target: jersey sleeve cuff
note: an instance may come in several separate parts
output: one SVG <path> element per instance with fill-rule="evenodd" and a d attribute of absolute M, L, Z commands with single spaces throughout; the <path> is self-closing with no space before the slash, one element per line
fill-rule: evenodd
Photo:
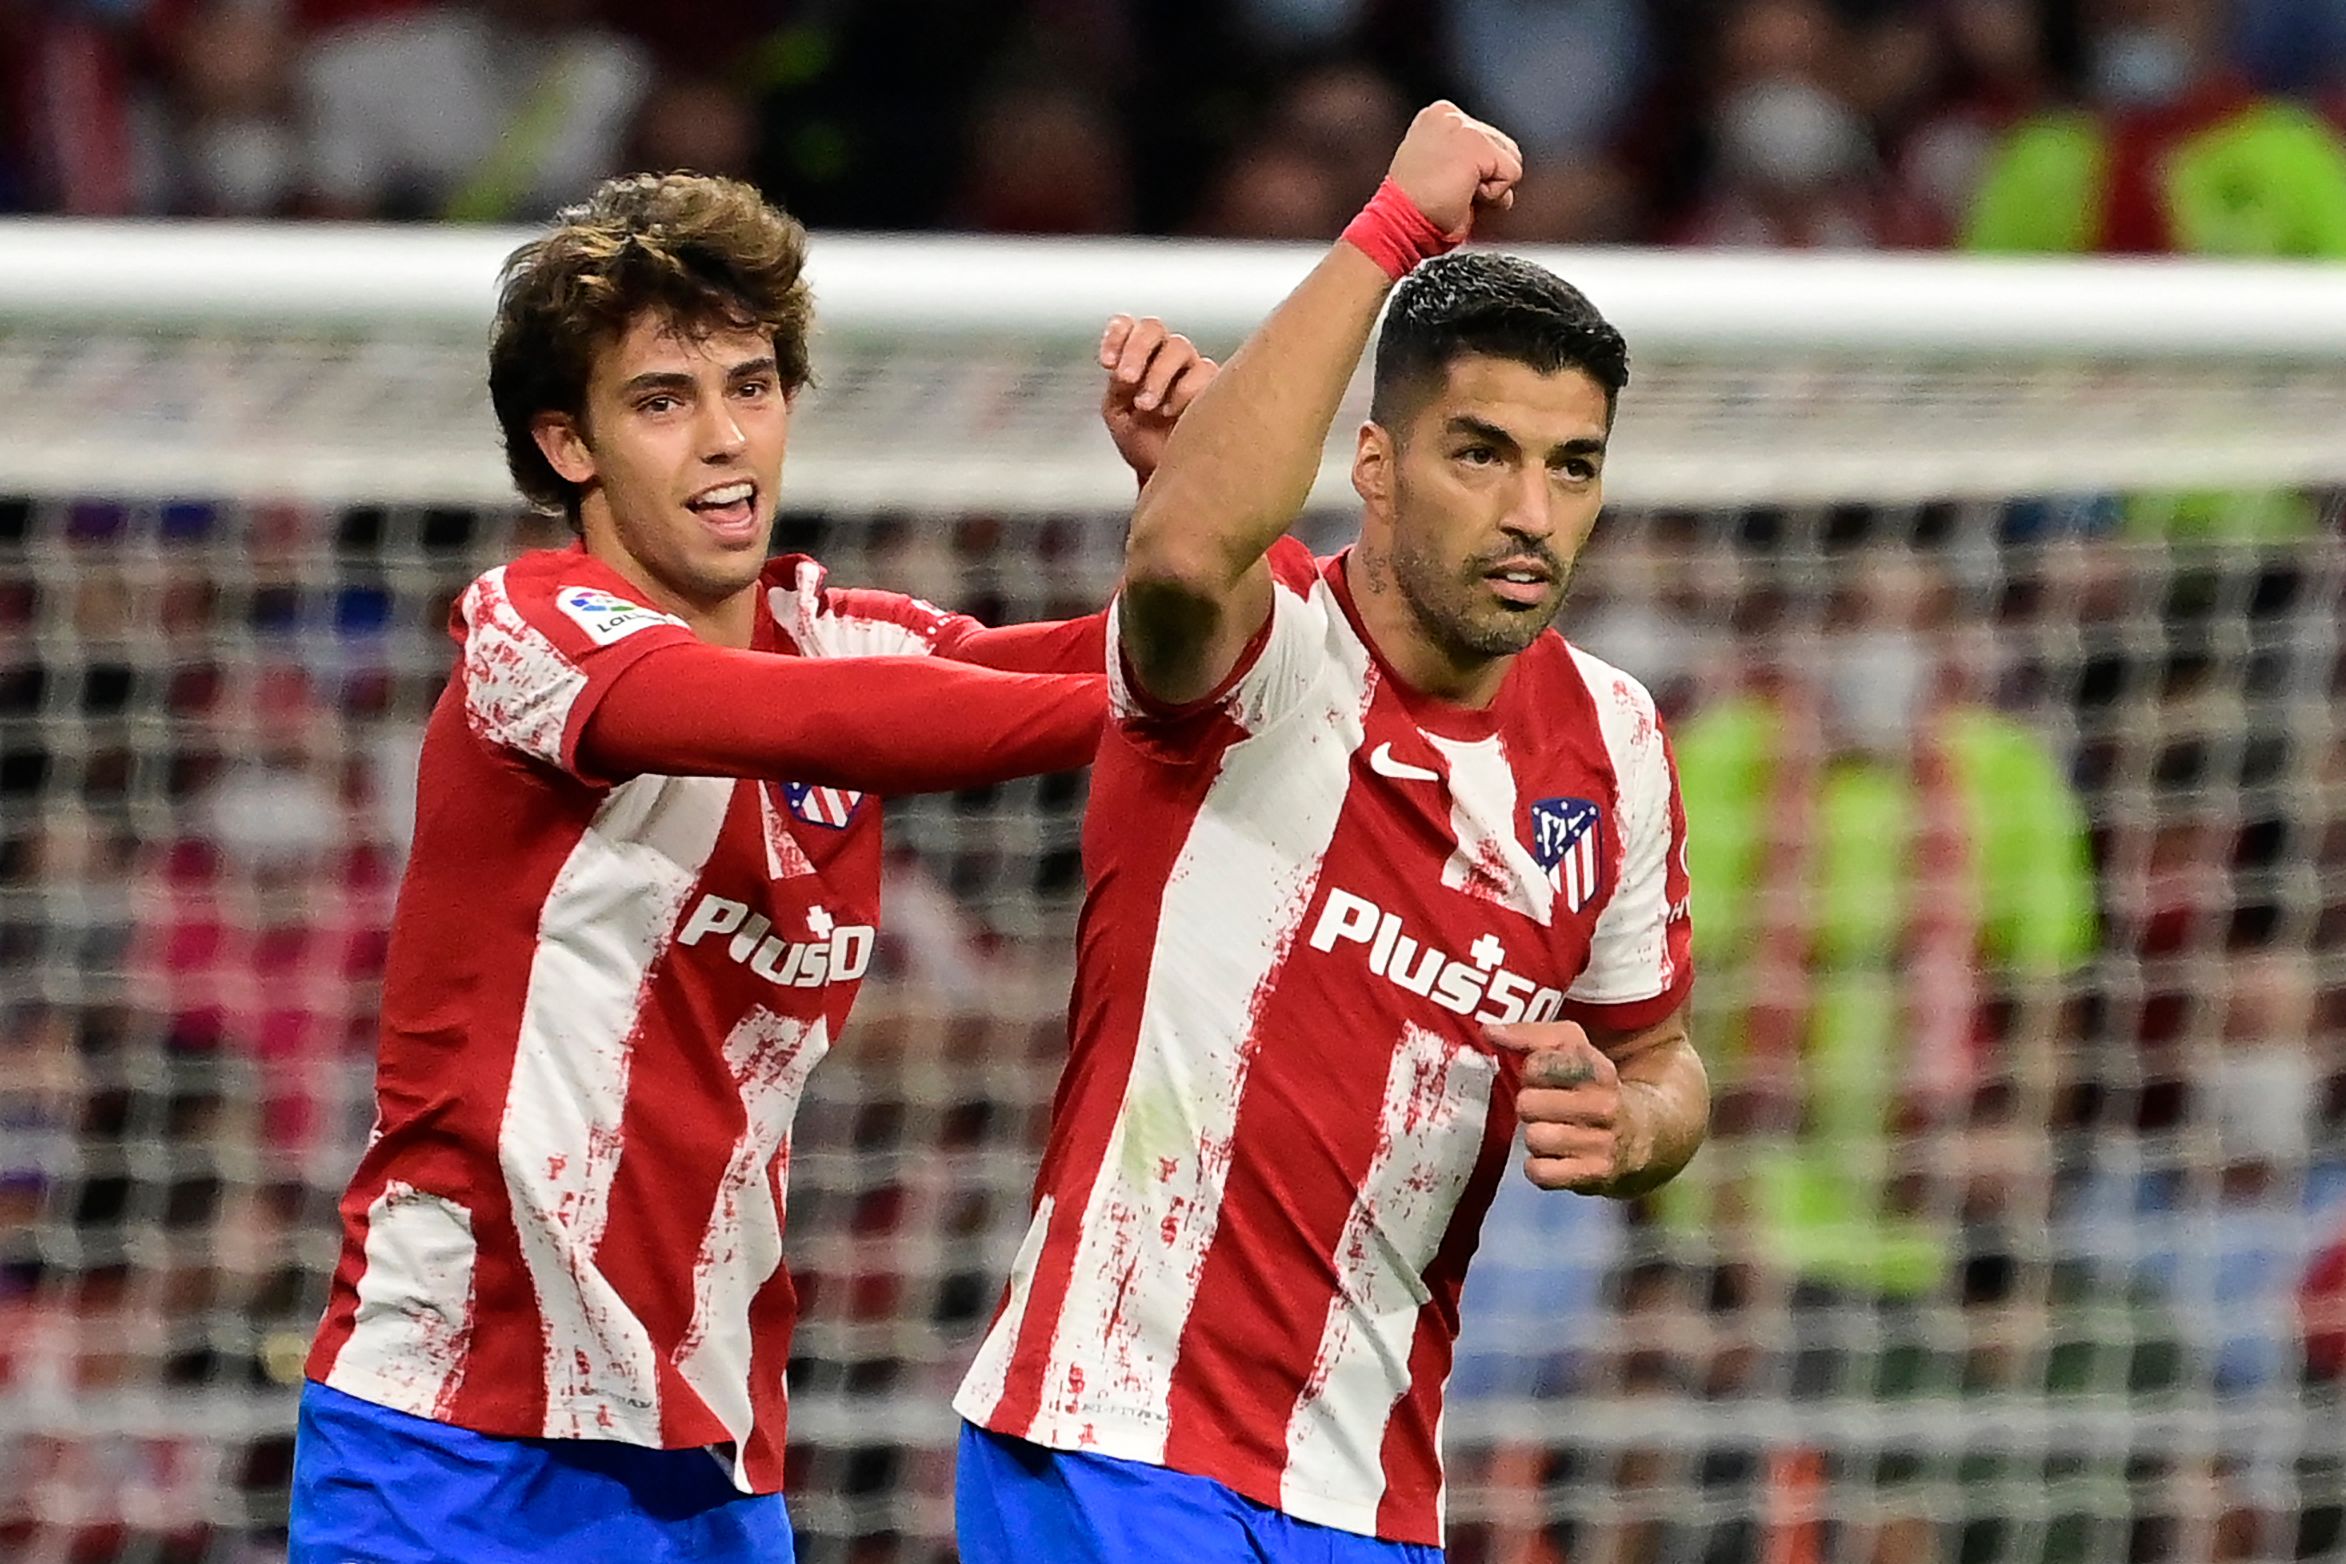
<path fill-rule="evenodd" d="M 1689 961 L 1680 964 L 1671 984 L 1661 992 L 1649 998 L 1615 1003 L 1602 1003 L 1567 1000 L 1560 1013 L 1562 1017 L 1588 1027 L 1619 1033 L 1639 1031 L 1658 1024 L 1684 1005 L 1691 991 L 1694 979 L 1693 964 Z"/>
<path fill-rule="evenodd" d="M 1209 692 L 1185 702 L 1169 702 L 1153 694 L 1140 682 L 1120 640 L 1112 647 L 1118 662 L 1116 683 L 1132 710 L 1119 714 L 1119 721 L 1126 724 L 1178 724 L 1222 705 L 1262 658 L 1268 646 L 1277 616 L 1276 603 L 1220 682 Z M 1113 619 L 1109 631 L 1116 632 Z"/>

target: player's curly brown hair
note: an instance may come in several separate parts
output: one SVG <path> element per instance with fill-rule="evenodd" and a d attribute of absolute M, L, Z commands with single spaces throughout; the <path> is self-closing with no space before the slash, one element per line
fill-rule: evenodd
<path fill-rule="evenodd" d="M 757 330 L 771 337 L 782 390 L 792 394 L 808 382 L 812 299 L 804 274 L 806 235 L 802 226 L 741 181 L 686 173 L 632 175 L 605 180 L 584 203 L 560 210 L 554 230 L 518 248 L 505 263 L 489 355 L 489 387 L 511 475 L 524 498 L 579 525 L 579 490 L 552 469 L 531 433 L 534 419 L 548 411 L 582 418 L 593 355 L 617 340 L 647 311 L 664 317 L 684 331 Z"/>

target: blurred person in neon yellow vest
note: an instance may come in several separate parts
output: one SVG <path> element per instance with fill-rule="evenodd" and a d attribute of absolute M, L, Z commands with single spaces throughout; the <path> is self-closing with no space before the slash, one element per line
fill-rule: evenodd
<path fill-rule="evenodd" d="M 2346 138 L 2303 105 L 2259 93 L 2223 53 L 2228 16 L 2222 0 L 2085 0 L 2087 105 L 2032 116 L 2007 132 L 1988 159 L 1963 233 L 1964 248 L 1987 253 L 2189 255 L 2244 259 L 2329 259 L 2346 257 Z M 2294 493 L 2231 491 L 2137 496 L 2124 507 L 2128 531 L 2174 541 L 2275 541 L 2308 536 L 2319 526 L 2319 508 Z"/>
<path fill-rule="evenodd" d="M 2088 957 L 2096 937 L 2095 893 L 2083 808 L 2044 738 L 1979 701 L 1945 585 L 1914 554 L 1887 549 L 1850 560 L 1822 643 L 1681 723 L 1675 739 L 1690 830 L 1689 870 L 1701 898 L 1696 939 L 1709 1007 L 1704 1036 L 1718 1039 L 1722 1132 L 1744 1136 L 1740 1148 L 1717 1147 L 1663 1203 L 1670 1221 L 1711 1226 L 1716 1237 L 1806 1282 L 1885 1296 L 1923 1295 L 1947 1280 L 1961 1256 L 1954 1203 L 1931 1190 L 1931 1150 L 1962 1122 L 1976 1094 L 1999 1079 L 2042 1125 L 2062 1035 L 2060 979 Z"/>
<path fill-rule="evenodd" d="M 2258 93 L 2222 54 L 2224 16 L 2218 0 L 2087 0 L 2088 106 L 2039 114 L 2008 131 L 1981 179 L 1964 236 L 1966 248 L 1999 253 L 2195 254 L 2236 258 L 2331 258 L 2346 256 L 2346 146 L 2323 119 L 2300 105 Z"/>

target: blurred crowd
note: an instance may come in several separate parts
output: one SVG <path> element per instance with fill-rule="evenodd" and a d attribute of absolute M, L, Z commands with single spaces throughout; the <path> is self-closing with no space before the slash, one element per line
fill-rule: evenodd
<path fill-rule="evenodd" d="M 0 211 L 533 222 L 614 170 L 681 167 L 748 177 L 815 226 L 875 229 L 1324 239 L 1366 198 L 1414 105 L 1446 93 L 1520 138 L 1534 174 L 1492 236 L 1506 241 L 2320 256 L 2346 254 L 2346 5 L 2339 0 L 1040 0 L 669 0 L 0 0 Z"/>

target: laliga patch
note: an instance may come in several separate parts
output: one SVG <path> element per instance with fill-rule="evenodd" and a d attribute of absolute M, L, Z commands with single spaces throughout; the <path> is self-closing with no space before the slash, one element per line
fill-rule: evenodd
<path fill-rule="evenodd" d="M 682 625 L 681 621 L 672 616 L 618 597 L 601 589 L 575 587 L 560 589 L 556 596 L 557 607 L 599 645 L 608 645 L 640 630 L 659 625 Z"/>

